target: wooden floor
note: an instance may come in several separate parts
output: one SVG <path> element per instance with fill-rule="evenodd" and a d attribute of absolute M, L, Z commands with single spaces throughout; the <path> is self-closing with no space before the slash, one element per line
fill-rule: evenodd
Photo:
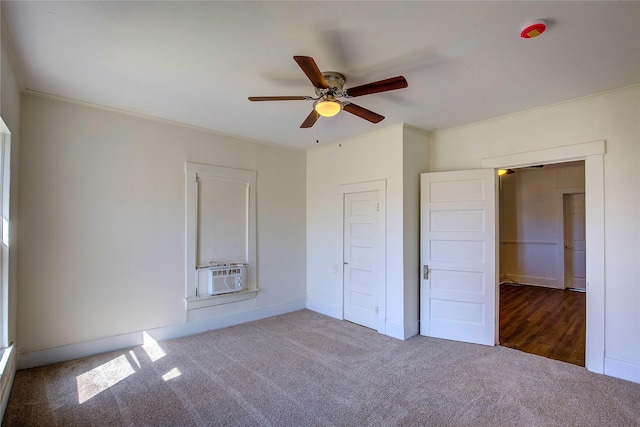
<path fill-rule="evenodd" d="M 518 286 L 502 284 L 500 288 L 500 322 L 499 335 L 500 345 L 558 360 L 585 367 L 586 319 L 586 293 L 533 286 Z"/>

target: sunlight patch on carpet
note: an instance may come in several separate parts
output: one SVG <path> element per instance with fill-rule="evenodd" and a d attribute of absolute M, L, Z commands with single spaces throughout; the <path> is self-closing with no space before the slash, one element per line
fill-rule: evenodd
<path fill-rule="evenodd" d="M 135 373 L 135 370 L 125 355 L 122 355 L 83 374 L 76 377 L 78 399 L 79 405 L 85 402 Z"/>
<path fill-rule="evenodd" d="M 143 332 L 143 337 L 144 343 L 142 348 L 148 355 L 152 362 L 154 362 L 167 355 L 156 340 L 150 335 L 146 332 Z"/>
<path fill-rule="evenodd" d="M 141 365 L 136 355 L 133 350 L 132 350 L 128 352 L 129 357 L 135 364 L 138 369 L 142 368 L 141 367 Z"/>
<path fill-rule="evenodd" d="M 178 377 L 182 375 L 181 371 L 176 367 L 177 368 L 174 368 L 163 375 L 162 378 L 165 382 Z"/>

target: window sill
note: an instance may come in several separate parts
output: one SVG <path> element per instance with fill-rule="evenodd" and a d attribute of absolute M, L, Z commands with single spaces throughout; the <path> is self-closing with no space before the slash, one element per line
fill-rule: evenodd
<path fill-rule="evenodd" d="M 240 292 L 221 295 L 207 296 L 195 298 L 186 298 L 184 301 L 186 310 L 191 310 L 220 305 L 242 301 L 252 299 L 257 296 L 257 290 L 249 290 Z"/>

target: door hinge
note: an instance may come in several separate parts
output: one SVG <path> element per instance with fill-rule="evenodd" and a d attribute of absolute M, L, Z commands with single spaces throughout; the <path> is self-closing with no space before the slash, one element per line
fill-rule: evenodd
<path fill-rule="evenodd" d="M 423 265 L 423 278 L 424 280 L 428 280 L 429 278 L 429 266 L 427 265 Z"/>
<path fill-rule="evenodd" d="M 375 308 L 375 313 L 378 314 L 379 314 L 379 308 L 377 305 Z"/>
<path fill-rule="evenodd" d="M 378 201 L 377 206 L 376 208 L 378 213 L 380 210 L 380 204 Z"/>

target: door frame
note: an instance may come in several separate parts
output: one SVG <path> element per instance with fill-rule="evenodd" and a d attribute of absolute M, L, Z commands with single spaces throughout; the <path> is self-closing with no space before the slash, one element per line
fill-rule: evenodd
<path fill-rule="evenodd" d="M 604 374 L 605 350 L 605 293 L 604 186 L 604 156 L 606 149 L 604 140 L 501 156 L 482 159 L 482 168 L 502 169 L 585 160 L 585 188 L 586 272 L 587 291 L 586 298 L 586 361 L 585 366 L 589 371 Z M 500 307 L 496 306 L 496 323 Z"/>
<path fill-rule="evenodd" d="M 377 275 L 377 304 L 378 308 L 377 321 L 377 331 L 382 334 L 386 334 L 386 192 L 387 184 L 386 179 L 374 181 L 340 185 L 338 187 L 338 192 L 341 196 L 341 221 L 342 239 L 344 239 L 344 211 L 345 207 L 344 200 L 344 195 L 350 193 L 356 193 L 374 191 L 378 191 L 379 215 L 379 223 L 378 233 L 380 240 L 380 247 L 376 256 L 376 263 L 379 268 L 379 272 Z M 340 278 L 340 296 L 339 298 L 341 310 L 339 312 L 340 316 L 340 320 L 344 320 L 344 263 L 342 267 Z M 341 249 L 341 260 L 344 261 L 344 240 L 342 240 Z"/>

